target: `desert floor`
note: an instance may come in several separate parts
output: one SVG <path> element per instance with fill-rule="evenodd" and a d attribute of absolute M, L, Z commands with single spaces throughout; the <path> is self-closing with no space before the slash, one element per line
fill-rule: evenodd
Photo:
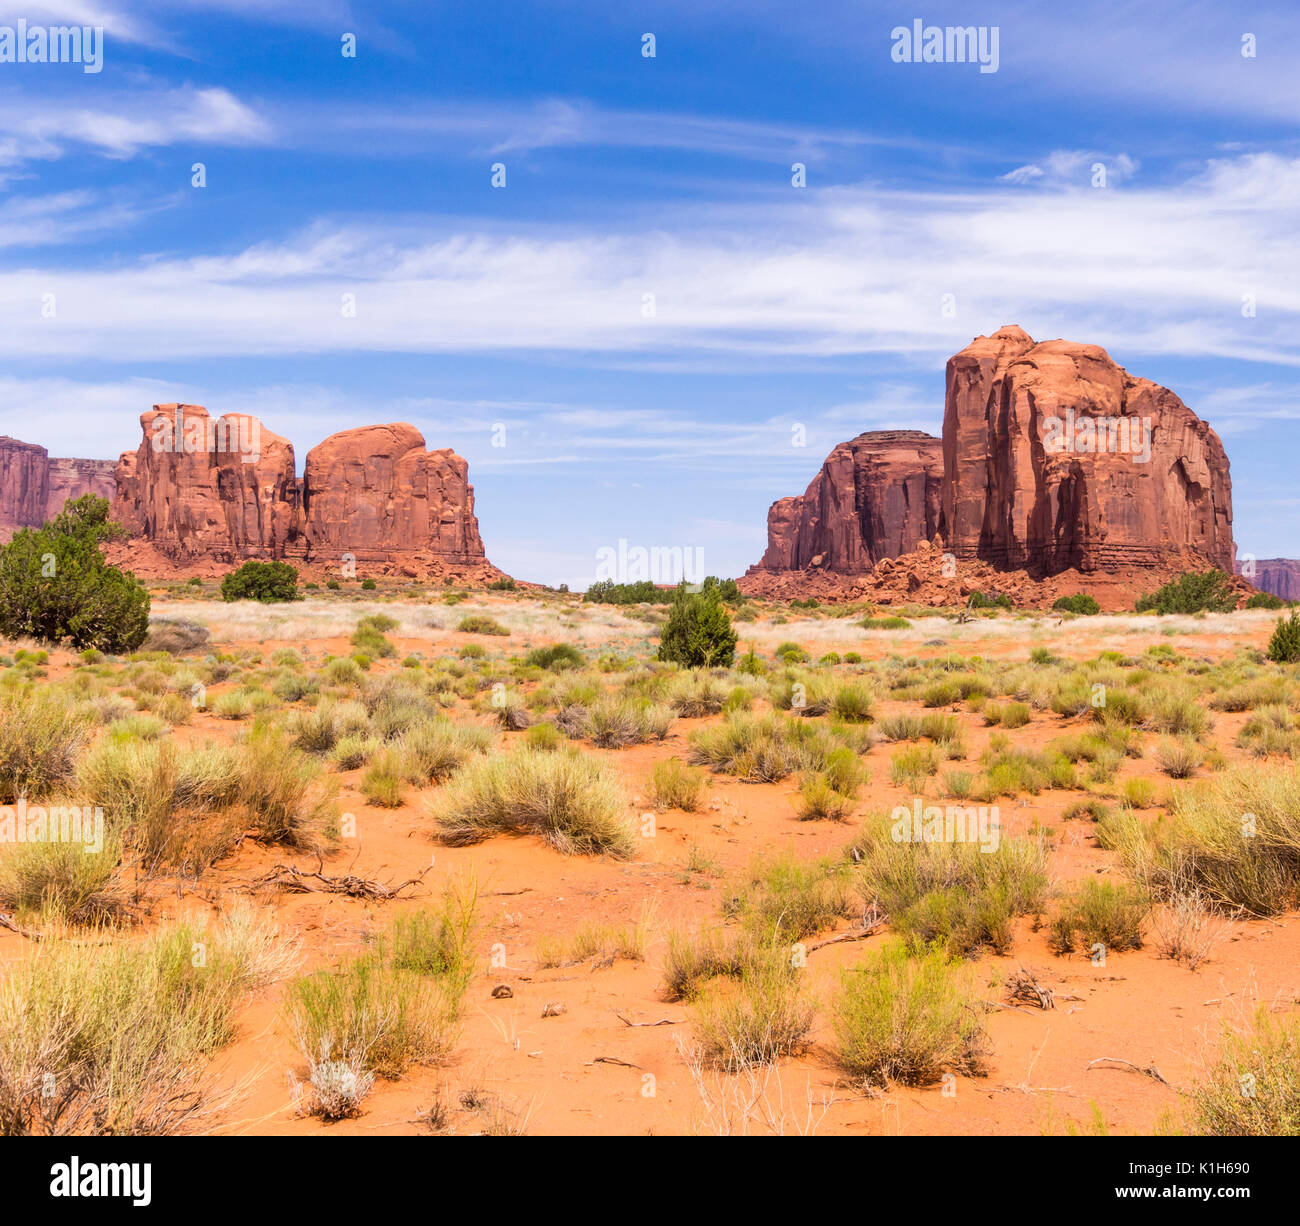
<path fill-rule="evenodd" d="M 1194 969 L 1161 953 L 1156 908 L 1142 949 L 1109 953 L 1099 966 L 1085 953 L 1052 953 L 1046 924 L 1019 917 L 1008 953 L 981 952 L 967 964 L 975 989 L 987 1000 L 991 1049 L 986 1074 L 924 1087 L 862 1088 L 836 1068 L 828 1008 L 843 974 L 895 937 L 887 925 L 864 939 L 818 944 L 857 927 L 851 916 L 809 940 L 803 991 L 818 1007 L 806 1051 L 773 1065 L 731 1075 L 694 1060 L 694 1004 L 666 1000 L 661 965 L 670 931 L 726 928 L 721 908 L 729 883 L 763 857 L 842 858 L 864 814 L 911 802 L 917 790 L 891 781 L 890 758 L 901 746 L 881 739 L 861 755 L 871 774 L 847 820 L 798 820 L 799 778 L 757 784 L 711 772 L 696 812 L 654 808 L 650 773 L 661 760 L 689 758 L 691 733 L 724 720 L 722 713 L 676 720 L 664 738 L 613 750 L 579 741 L 583 752 L 612 764 L 641 837 L 632 859 L 562 854 L 531 835 L 496 835 L 469 847 L 442 846 L 428 811 L 447 784 L 403 788 L 399 807 L 377 807 L 362 794 L 362 770 L 330 770 L 346 832 L 323 856 L 321 871 L 394 884 L 424 875 L 392 901 L 314 892 L 290 893 L 259 883 L 280 864 L 315 871 L 315 855 L 246 838 L 194 881 L 124 869 L 120 885 L 132 898 L 120 941 L 186 913 L 219 912 L 241 896 L 269 914 L 299 951 L 296 972 L 329 967 L 363 951 L 398 915 L 427 907 L 449 882 L 473 879 L 479 892 L 478 968 L 465 997 L 459 1038 L 446 1061 L 377 1082 L 358 1117 L 327 1124 L 296 1109 L 292 1083 L 309 1075 L 282 1013 L 284 980 L 259 988 L 237 1014 L 235 1039 L 213 1058 L 207 1075 L 237 1098 L 204 1128 L 223 1134 L 373 1135 L 430 1133 L 627 1134 L 800 1133 L 865 1135 L 1147 1133 L 1179 1125 L 1187 1089 L 1214 1057 L 1223 1027 L 1249 1017 L 1260 1003 L 1282 1014 L 1300 1001 L 1300 923 L 1294 913 L 1260 919 L 1216 915 L 1207 959 Z M 380 612 L 398 621 L 387 633 L 396 653 L 369 666 L 366 682 L 389 673 L 420 673 L 476 644 L 464 664 L 486 677 L 538 645 L 572 643 L 592 661 L 611 652 L 644 669 L 658 627 L 638 610 L 584 605 L 576 598 L 471 594 L 453 608 L 438 593 L 307 600 L 291 606 L 226 605 L 173 592 L 154 598 L 154 617 L 190 620 L 210 629 L 211 640 L 179 663 L 221 654 L 241 662 L 242 672 L 208 687 L 205 708 L 163 734 L 182 746 L 238 740 L 249 721 L 218 717 L 212 704 L 270 664 L 277 649 L 293 648 L 308 671 L 354 650 L 348 639 L 360 617 Z M 1026 662 L 1034 648 L 1050 652 L 1061 668 L 1111 651 L 1136 662 L 1152 647 L 1172 648 L 1178 660 L 1217 666 L 1263 648 L 1276 615 L 1258 612 L 1190 617 L 912 617 L 907 628 L 864 631 L 856 618 L 766 605 L 754 620 L 737 625 L 740 647 L 765 659 L 770 675 L 753 679 L 754 712 L 767 712 L 778 644 L 796 643 L 834 680 L 863 676 L 875 691 L 874 722 L 902 712 L 927 713 L 916 699 L 896 700 L 869 667 L 893 657 L 921 667 L 952 655 L 1002 664 Z M 1201 746 L 1222 755 L 1184 784 L 1163 774 L 1150 750 L 1125 761 L 1111 782 L 1000 799 L 1004 835 L 1038 838 L 1047 848 L 1051 895 L 1058 898 L 1089 877 L 1125 878 L 1117 854 L 1100 848 L 1091 821 L 1062 817 L 1070 804 L 1100 796 L 1112 805 L 1125 779 L 1149 778 L 1156 798 L 1137 812 L 1144 823 L 1160 821 L 1171 791 L 1255 758 L 1235 741 L 1250 712 L 1213 711 Z M 1026 726 L 1003 733 L 959 700 L 945 707 L 963 727 L 965 768 L 973 772 L 995 734 L 1031 751 L 1089 727 L 1090 717 L 1035 707 Z M 544 967 L 538 949 L 563 947 L 584 927 L 640 927 L 646 936 L 642 958 L 592 957 Z M 490 728 L 498 752 L 512 752 L 523 732 L 500 729 L 486 687 L 447 706 L 446 716 Z M 1023 968 L 1055 993 L 1055 1008 L 1046 1011 L 1007 999 L 1006 981 Z M 66 681 L 84 665 L 60 649 L 39 672 L 43 683 Z M 33 953 L 23 935 L 0 930 L 0 964 L 11 967 Z M 509 635 L 459 633 L 460 618 L 476 612 L 495 618 Z M 521 698 L 554 677 L 510 677 Z M 862 664 L 816 662 L 830 652 L 861 654 Z M 593 674 L 614 688 L 624 673 Z M 284 703 L 270 713 L 286 719 L 296 703 Z M 937 778 L 924 794 L 943 803 Z"/>

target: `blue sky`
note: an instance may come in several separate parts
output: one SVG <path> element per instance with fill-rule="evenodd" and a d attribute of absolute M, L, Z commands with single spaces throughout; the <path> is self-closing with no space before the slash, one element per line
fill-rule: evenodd
<path fill-rule="evenodd" d="M 1296 459 L 1300 437 L 1300 15 L 1282 3 L 1230 14 L 1221 4 L 954 4 L 510 2 L 347 4 L 243 0 L 0 2 L 0 23 L 103 26 L 104 66 L 0 64 L 0 431 L 70 455 L 113 457 L 139 440 L 136 416 L 154 402 L 180 399 L 261 416 L 299 455 L 336 429 L 402 419 L 468 458 L 489 558 L 520 577 L 585 586 L 605 546 L 702 548 L 706 571 L 736 575 L 762 554 L 768 503 L 802 490 L 834 443 L 871 428 L 941 429 L 944 360 L 974 337 L 1014 321 L 1034 335 L 1100 343 L 1127 369 L 1170 386 L 1221 433 L 1232 463 L 1237 547 L 1259 557 L 1300 555 Z M 893 63 L 890 31 L 914 20 L 999 28 L 999 65 Z M 206 166 L 207 186 L 190 186 L 193 163 Z M 806 165 L 806 187 L 791 186 L 793 163 Z M 356 58 L 340 54 L 344 34 L 356 35 Z M 343 318 L 342 294 L 355 294 L 356 317 Z"/>

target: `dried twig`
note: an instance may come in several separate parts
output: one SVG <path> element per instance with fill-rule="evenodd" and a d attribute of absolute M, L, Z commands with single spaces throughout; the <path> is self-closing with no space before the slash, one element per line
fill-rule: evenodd
<path fill-rule="evenodd" d="M 1052 990 L 1041 985 L 1034 976 L 1022 966 L 1019 971 L 1010 977 L 1006 986 L 1007 995 L 1010 1000 L 1032 1004 L 1043 1010 L 1049 1010 L 1055 1007 L 1054 994 Z"/>
<path fill-rule="evenodd" d="M 429 871 L 428 866 L 414 877 L 395 885 L 351 875 L 331 876 L 320 871 L 304 872 L 295 866 L 277 864 L 272 871 L 258 881 L 259 885 L 273 886 L 289 892 L 321 892 L 375 900 L 391 900 L 402 891 L 420 883 Z"/>
<path fill-rule="evenodd" d="M 41 934 L 21 926 L 10 916 L 0 911 L 0 927 L 13 932 L 35 942 L 41 940 Z"/>
<path fill-rule="evenodd" d="M 875 934 L 882 926 L 888 922 L 888 916 L 874 909 L 869 917 L 860 928 L 836 935 L 811 944 L 806 947 L 806 952 L 810 953 L 821 948 L 835 944 L 865 939 Z"/>
<path fill-rule="evenodd" d="M 1122 1066 L 1127 1069 L 1149 1077 L 1164 1085 L 1173 1088 L 1154 1064 L 1146 1067 L 1139 1066 L 1129 1061 L 1118 1058 L 1102 1057 L 1090 1062 L 1086 1067 L 1090 1069 L 1099 1064 L 1108 1063 Z"/>
<path fill-rule="evenodd" d="M 627 1062 L 617 1058 L 606 1056 L 599 1056 L 589 1063 L 594 1064 L 608 1064 L 633 1069 L 640 1069 L 640 1066 Z"/>
<path fill-rule="evenodd" d="M 630 1027 L 654 1027 L 678 1024 L 679 1019 L 670 1019 L 666 1018 L 652 1022 L 635 1022 L 630 1020 L 622 1014 L 615 1011 L 615 1016 L 626 1025 Z"/>

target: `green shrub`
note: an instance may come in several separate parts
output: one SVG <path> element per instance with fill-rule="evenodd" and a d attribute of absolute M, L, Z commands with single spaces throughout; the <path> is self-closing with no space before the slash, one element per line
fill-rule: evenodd
<path fill-rule="evenodd" d="M 893 926 L 916 950 L 938 941 L 951 955 L 968 956 L 988 947 L 1001 953 L 1010 948 L 1014 918 L 1040 912 L 1047 892 L 1046 853 L 1037 841 L 1001 837 L 992 850 L 984 850 L 978 841 L 919 842 L 896 838 L 893 815 L 881 815 L 864 824 L 849 849 L 857 864 L 862 896 L 876 901 Z"/>
<path fill-rule="evenodd" d="M 1270 660 L 1277 663 L 1293 663 L 1300 659 L 1300 612 L 1293 611 L 1288 619 L 1279 619 L 1271 636 L 1267 650 L 1267 655 Z"/>
<path fill-rule="evenodd" d="M 1090 879 L 1085 880 L 1077 892 L 1063 902 L 1060 914 L 1050 927 L 1049 944 L 1060 955 L 1079 949 L 1087 953 L 1100 943 L 1108 952 L 1140 949 L 1142 945 L 1142 927 L 1150 910 L 1150 901 L 1140 887 Z"/>
<path fill-rule="evenodd" d="M 1300 1136 L 1300 1081 L 1294 1072 L 1300 1065 L 1300 1025 L 1295 1018 L 1274 1018 L 1267 1005 L 1260 1005 L 1252 1027 L 1225 1028 L 1220 1054 L 1211 1064 L 1204 1079 L 1190 1090 L 1195 1135 L 1224 1137 L 1261 1136 Z"/>
<path fill-rule="evenodd" d="M 988 593 L 977 591 L 968 599 L 967 608 L 973 610 L 1010 609 L 1014 606 L 1009 595 L 992 592 Z"/>
<path fill-rule="evenodd" d="M 1095 615 L 1100 613 L 1100 606 L 1094 597 L 1084 593 L 1079 593 L 1072 596 L 1064 596 L 1057 599 L 1051 607 L 1056 610 L 1082 615 Z"/>
<path fill-rule="evenodd" d="M 1269 592 L 1257 591 L 1250 596 L 1245 603 L 1244 608 L 1249 609 L 1261 608 L 1275 610 L 1286 607 L 1287 602 Z"/>
<path fill-rule="evenodd" d="M 277 561 L 269 562 L 247 561 L 237 570 L 226 575 L 221 582 L 221 594 L 223 601 L 230 602 L 247 599 L 255 600 L 266 603 L 299 600 L 300 596 L 297 589 L 298 575 L 296 569 L 286 563 Z"/>
<path fill-rule="evenodd" d="M 549 646 L 535 649 L 528 652 L 524 660 L 524 664 L 559 672 L 567 669 L 582 667 L 585 663 L 585 658 L 579 649 L 570 644 L 560 643 Z"/>
<path fill-rule="evenodd" d="M 667 621 L 662 630 L 657 655 L 658 660 L 676 663 L 684 667 L 730 667 L 733 663 L 737 637 L 717 590 L 713 589 L 692 593 L 682 584 L 675 590 Z"/>
<path fill-rule="evenodd" d="M 650 793 L 655 805 L 662 808 L 676 808 L 688 812 L 696 812 L 705 780 L 701 774 L 675 757 L 655 764 L 652 770 Z"/>
<path fill-rule="evenodd" d="M 895 630 L 908 629 L 912 623 L 907 619 L 900 616 L 891 615 L 889 616 L 874 616 L 864 618 L 857 623 L 862 629 L 870 631 Z"/>
<path fill-rule="evenodd" d="M 1230 576 L 1217 568 L 1203 573 L 1185 573 L 1153 592 L 1140 597 L 1136 604 L 1136 612 L 1154 611 L 1161 615 L 1180 613 L 1185 614 L 1203 611 L 1224 612 L 1236 609 L 1237 599 Z"/>
<path fill-rule="evenodd" d="M 802 998 L 800 979 L 790 974 L 774 956 L 747 964 L 735 982 L 712 982 L 699 997 L 695 1025 L 703 1056 L 711 1064 L 729 1073 L 776 1063 L 780 1058 L 800 1054 L 807 1046 L 814 1015 L 813 1005 Z"/>
<path fill-rule="evenodd" d="M 75 649 L 92 648 L 114 654 L 136 650 L 147 636 L 150 601 L 147 591 L 133 576 L 105 563 L 99 544 L 124 536 L 122 527 L 108 519 L 109 501 L 89 494 L 68 502 L 60 513 L 40 529 L 20 529 L 0 551 L 0 634 L 10 638 L 29 637 L 52 643 L 67 641 Z"/>

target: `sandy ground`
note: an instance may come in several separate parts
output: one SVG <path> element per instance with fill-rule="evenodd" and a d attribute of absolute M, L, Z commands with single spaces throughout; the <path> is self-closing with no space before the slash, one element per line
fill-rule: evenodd
<path fill-rule="evenodd" d="M 1300 1000 L 1300 924 L 1294 914 L 1272 921 L 1225 922 L 1210 959 L 1195 972 L 1159 956 L 1153 944 L 1094 966 L 1086 956 L 1056 957 L 1026 919 L 1018 926 L 1013 955 L 975 960 L 969 973 L 996 1000 L 1006 976 L 1024 966 L 1057 992 L 1055 1010 L 998 1007 L 988 1018 L 993 1047 L 988 1075 L 930 1089 L 865 1094 L 845 1081 L 828 1057 L 826 1014 L 821 1010 L 808 1055 L 751 1078 L 693 1077 L 682 1052 L 692 1046 L 690 1006 L 664 1001 L 660 965 L 667 931 L 718 925 L 722 881 L 761 854 L 788 848 L 806 859 L 841 852 L 857 823 L 795 821 L 795 781 L 758 786 L 715 775 L 699 813 L 663 812 L 632 862 L 562 856 L 531 838 L 500 837 L 462 850 L 437 845 L 424 808 L 439 789 L 410 790 L 401 809 L 378 809 L 364 801 L 355 771 L 342 774 L 340 808 L 356 817 L 357 834 L 328 856 L 324 868 L 397 883 L 429 869 L 418 889 L 394 902 L 376 903 L 318 894 L 282 895 L 255 889 L 256 879 L 293 853 L 246 842 L 189 896 L 158 896 L 152 921 L 188 908 L 216 907 L 232 893 L 250 893 L 301 943 L 304 967 L 331 966 L 388 925 L 394 914 L 426 905 L 447 882 L 473 873 L 481 892 L 483 970 L 469 986 L 461 1041 L 445 1067 L 413 1069 L 397 1082 L 378 1082 L 361 1117 L 329 1126 L 295 1113 L 291 1081 L 307 1072 L 280 1016 L 280 983 L 257 993 L 240 1016 L 238 1040 L 221 1054 L 213 1071 L 220 1084 L 241 1087 L 241 1100 L 215 1131 L 240 1134 L 384 1134 L 428 1132 L 424 1112 L 441 1103 L 451 1131 L 479 1132 L 504 1120 L 532 1134 L 684 1134 L 737 1129 L 828 1134 L 1038 1134 L 1101 1116 L 1113 1133 L 1152 1133 L 1181 1102 L 1179 1089 L 1195 1079 L 1225 1020 L 1239 1019 L 1261 1002 L 1283 1009 Z M 737 629 L 763 647 L 785 639 L 874 658 L 895 652 L 1023 657 L 1040 644 L 1075 659 L 1167 641 L 1182 652 L 1213 658 L 1244 644 L 1262 645 L 1273 617 L 1242 614 L 1205 620 L 1098 617 L 1055 625 L 1051 620 L 918 624 L 910 631 L 868 633 L 833 618 Z M 535 610 L 483 599 L 460 607 L 374 605 L 402 618 L 397 653 L 442 654 L 473 638 L 493 652 L 559 639 L 627 649 L 647 628 L 612 610 L 582 628 L 546 626 Z M 363 604 L 293 610 L 286 625 L 263 613 L 195 602 L 158 602 L 154 614 L 202 619 L 224 643 L 341 652 Z M 1002 805 L 1007 833 L 1047 830 L 1056 885 L 1118 871 L 1114 855 L 1098 849 L 1088 822 L 1060 820 L 1063 810 L 1083 792 L 1047 791 Z M 652 933 L 646 961 L 540 969 L 538 940 L 571 935 L 583 922 L 631 923 L 648 918 Z M 654 762 L 686 754 L 688 734 L 703 720 L 679 720 L 664 743 L 595 753 L 616 763 L 635 814 L 650 813 L 645 787 Z M 828 1000 L 843 969 L 859 963 L 879 937 L 824 946 L 809 953 L 808 985 L 815 999 Z M 866 755 L 872 774 L 855 815 L 907 799 L 887 774 L 892 745 L 879 744 Z M 453 631 L 460 614 L 486 610 L 517 629 L 509 640 L 476 639 Z M 1038 712 L 1012 739 L 1035 747 L 1082 726 L 1083 722 Z M 239 726 L 202 713 L 175 735 L 185 741 L 235 736 Z M 1232 761 L 1242 756 L 1231 741 L 1244 716 L 1215 714 L 1212 739 Z M 963 710 L 970 763 L 986 745 L 991 729 Z M 1125 763 L 1120 777 L 1145 772 L 1163 795 L 1169 783 L 1146 758 Z M 18 956 L 22 938 L 0 931 L 0 959 Z M 691 854 L 711 872 L 688 871 Z M 459 704 L 453 716 L 483 721 Z M 513 994 L 500 1000 L 491 991 L 503 983 Z M 68 666 L 56 652 L 53 675 Z M 877 714 L 903 709 L 886 701 Z"/>

